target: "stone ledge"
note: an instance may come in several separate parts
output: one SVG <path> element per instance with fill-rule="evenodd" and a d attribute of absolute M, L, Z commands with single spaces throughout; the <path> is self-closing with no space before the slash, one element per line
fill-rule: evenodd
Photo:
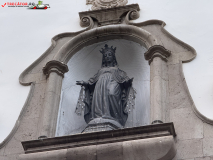
<path fill-rule="evenodd" d="M 25 154 L 19 155 L 19 160 L 134 160 L 171 160 L 175 157 L 176 153 L 175 141 L 172 135 L 168 136 L 144 139 L 132 140 L 128 141 L 103 144 L 87 146 L 57 150 L 50 151 Z"/>
<path fill-rule="evenodd" d="M 176 135 L 173 123 L 162 123 L 164 124 L 159 124 L 144 126 L 131 128 L 121 129 L 109 131 L 100 132 L 96 132 L 81 134 L 71 135 L 67 136 L 50 138 L 38 140 L 28 141 L 22 142 L 22 144 L 26 154 L 29 153 L 41 152 L 57 150 L 64 149 L 79 147 L 95 145 L 104 144 L 106 144 L 118 142 L 128 141 L 140 139 L 145 139 L 159 137 L 171 136 L 175 137 Z"/>

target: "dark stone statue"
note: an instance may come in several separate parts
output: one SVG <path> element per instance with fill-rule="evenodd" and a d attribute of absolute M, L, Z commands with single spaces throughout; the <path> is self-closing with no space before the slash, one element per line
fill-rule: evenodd
<path fill-rule="evenodd" d="M 123 128 L 127 120 L 128 114 L 135 105 L 135 95 L 136 93 L 132 86 L 133 79 L 134 78 L 130 79 L 125 72 L 119 69 L 115 55 L 116 48 L 110 47 L 107 45 L 105 45 L 105 48 L 100 51 L 103 54 L 102 65 L 101 69 L 91 78 L 87 81 L 77 81 L 76 84 L 82 86 L 76 109 L 76 113 L 80 115 L 84 110 L 84 117 L 87 124 L 88 122 L 88 127 L 82 132 L 87 132 L 103 130 L 110 130 L 114 129 Z"/>

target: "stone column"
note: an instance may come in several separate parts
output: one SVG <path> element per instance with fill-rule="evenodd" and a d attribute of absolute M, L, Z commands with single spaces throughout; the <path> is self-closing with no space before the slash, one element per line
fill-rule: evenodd
<path fill-rule="evenodd" d="M 150 47 L 148 51 L 145 54 L 145 59 L 149 61 L 150 67 L 150 94 L 150 100 L 151 114 L 150 119 L 151 117 L 151 124 L 154 124 L 161 123 L 165 122 L 166 108 L 166 107 L 168 103 L 168 81 L 167 62 L 167 57 L 171 56 L 171 52 L 167 50 L 162 46 L 158 45 L 157 45 Z"/>
<path fill-rule="evenodd" d="M 43 67 L 43 72 L 47 77 L 47 87 L 45 92 L 45 96 L 43 108 L 41 109 L 41 113 L 39 127 L 39 138 L 47 138 L 54 137 L 55 135 L 56 128 L 57 122 L 58 113 L 60 100 L 61 88 L 62 84 L 62 80 L 64 76 L 64 73 L 68 72 L 68 68 L 66 64 L 64 64 L 61 62 L 53 60 L 53 61 L 48 62 L 44 68 Z"/>

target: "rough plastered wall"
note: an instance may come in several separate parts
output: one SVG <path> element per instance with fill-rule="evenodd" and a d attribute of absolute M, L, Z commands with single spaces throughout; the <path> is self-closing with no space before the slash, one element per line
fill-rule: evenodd
<path fill-rule="evenodd" d="M 0 57 L 0 74 L 1 78 L 0 83 L 0 131 L 1 142 L 8 135 L 16 121 L 29 91 L 29 87 L 19 85 L 18 80 L 19 74 L 44 52 L 51 44 L 50 39 L 58 33 L 74 31 L 80 30 L 78 12 L 88 10 L 84 0 L 69 1 L 67 0 L 62 2 L 46 0 L 45 3 L 49 3 L 51 8 L 45 11 L 38 11 L 26 10 L 22 8 L 4 8 L 0 6 L 0 18 L 1 22 L 0 39 L 1 44 L 0 47 L 1 52 Z M 160 19 L 167 23 L 166 29 L 172 34 L 183 41 L 194 47 L 198 54 L 195 60 L 189 63 L 183 65 L 187 84 L 195 104 L 199 111 L 208 117 L 213 119 L 212 112 L 213 105 L 212 92 L 213 92 L 212 55 L 213 48 L 211 43 L 212 31 L 212 22 L 209 18 L 213 11 L 211 6 L 213 2 L 209 0 L 200 1 L 190 0 L 182 0 L 174 2 L 167 0 L 157 0 L 145 1 L 133 0 L 128 3 L 139 3 L 141 10 L 141 17 L 136 21 L 143 21 L 151 19 Z M 195 158 L 195 160 L 204 159 L 211 159 L 213 139 L 212 132 L 212 126 L 202 122 L 191 112 L 190 108 L 174 108 L 170 115 L 174 115 L 171 121 L 175 121 L 177 125 L 185 127 L 177 133 L 184 139 L 179 139 L 178 147 L 182 148 L 181 159 L 193 159 L 192 156 L 199 157 L 208 157 L 204 158 Z M 179 119 L 185 118 L 185 124 L 180 123 Z M 186 146 L 193 150 L 184 150 Z M 5 150 L 0 150 L 1 156 Z M 198 147 L 193 149 L 192 146 Z"/>

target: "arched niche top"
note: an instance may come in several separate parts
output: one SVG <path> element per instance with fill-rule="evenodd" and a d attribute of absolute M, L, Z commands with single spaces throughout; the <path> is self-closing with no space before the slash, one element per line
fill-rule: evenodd
<path fill-rule="evenodd" d="M 60 61 L 66 63 L 67 63 L 72 56 L 78 51 L 84 47 L 92 44 L 108 40 L 117 39 L 124 39 L 133 41 L 142 45 L 147 48 L 147 49 L 151 47 L 151 46 L 158 45 L 157 39 L 150 33 L 143 29 L 134 26 L 126 25 L 108 25 L 110 26 L 106 26 L 99 28 L 92 29 L 88 31 L 86 31 L 78 35 L 65 44 L 54 57 L 54 60 Z"/>

